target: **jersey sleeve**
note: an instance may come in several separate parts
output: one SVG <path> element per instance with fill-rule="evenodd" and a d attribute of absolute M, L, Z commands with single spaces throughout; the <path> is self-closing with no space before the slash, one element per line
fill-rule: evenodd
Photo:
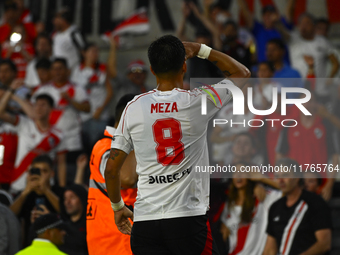
<path fill-rule="evenodd" d="M 206 107 L 206 111 L 208 119 L 210 119 L 224 106 L 228 104 L 232 98 L 232 93 L 226 88 L 215 87 L 218 85 L 231 85 L 235 86 L 233 82 L 227 79 L 225 79 L 214 85 L 205 86 L 197 88 L 191 91 L 192 95 L 191 107 L 197 109 L 201 109 L 202 105 L 202 96 L 206 96 L 207 100 Z"/>
<path fill-rule="evenodd" d="M 118 149 L 123 151 L 127 154 L 129 154 L 133 149 L 133 145 L 131 137 L 128 126 L 128 105 L 124 110 L 115 134 L 112 139 L 111 148 L 114 149 Z"/>

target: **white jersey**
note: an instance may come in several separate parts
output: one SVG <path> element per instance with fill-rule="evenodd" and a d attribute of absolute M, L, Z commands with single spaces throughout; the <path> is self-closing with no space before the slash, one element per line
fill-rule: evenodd
<path fill-rule="evenodd" d="M 253 213 L 253 218 L 251 223 L 247 224 L 242 224 L 241 221 L 242 206 L 233 206 L 230 210 L 227 203 L 221 216 L 221 220 L 223 224 L 227 226 L 230 231 L 229 240 L 229 254 L 246 255 L 255 255 L 262 254 L 266 241 L 267 237 L 266 230 L 268 219 L 268 215 L 270 207 L 277 200 L 282 197 L 282 192 L 274 190 L 267 190 L 266 199 L 262 202 L 256 201 Z"/>
<path fill-rule="evenodd" d="M 134 149 L 137 163 L 136 171 L 139 176 L 137 198 L 134 209 L 134 221 L 141 221 L 202 215 L 206 214 L 209 206 L 209 173 L 204 172 L 203 167 L 209 165 L 209 161 L 206 135 L 208 122 L 221 107 L 219 100 L 215 93 L 212 93 L 218 103 L 216 107 L 207 93 L 199 89 L 189 91 L 175 88 L 171 91 L 163 91 L 153 90 L 149 92 L 135 97 L 125 108 L 111 146 L 121 150 L 128 154 Z M 223 105 L 227 104 L 232 98 L 230 91 L 224 88 L 215 88 Z M 203 93 L 207 96 L 207 115 L 201 115 L 201 100 Z M 233 83 L 229 80 L 225 80 L 220 83 Z"/>
<path fill-rule="evenodd" d="M 297 32 L 291 32 L 291 38 L 289 42 L 289 48 L 290 58 L 292 63 L 292 67 L 298 70 L 302 77 L 306 77 L 308 72 L 308 66 L 304 59 L 304 55 L 312 56 L 314 60 L 314 66 L 315 74 L 316 78 L 327 78 L 327 64 L 329 61 L 328 56 L 334 53 L 334 47 L 324 37 L 316 35 L 313 40 L 306 40 L 301 37 Z M 329 95 L 330 91 L 329 88 L 326 86 L 324 80 L 320 80 L 315 88 L 317 94 L 321 96 Z"/>
<path fill-rule="evenodd" d="M 90 119 L 94 114 L 98 108 L 102 106 L 106 97 L 107 91 L 106 93 L 105 83 L 107 75 L 106 74 L 106 65 L 101 64 L 96 68 L 86 67 L 82 64 L 74 68 L 73 73 L 72 71 L 71 81 L 81 87 L 86 90 L 89 96 L 89 102 L 91 106 L 91 113 L 81 113 L 81 117 L 82 121 L 86 121 Z M 103 111 L 100 117 L 100 120 L 109 120 L 109 112 L 107 106 Z"/>
<path fill-rule="evenodd" d="M 53 127 L 50 130 L 43 132 L 39 129 L 33 120 L 28 118 L 24 116 L 18 116 L 17 124 L 14 128 L 16 129 L 18 137 L 18 142 L 17 153 L 15 163 L 15 171 L 22 173 L 11 185 L 11 189 L 15 192 L 21 191 L 25 188 L 26 184 L 27 169 L 33 159 L 37 156 L 41 154 L 48 154 L 53 160 L 58 152 L 64 151 L 64 143 L 62 142 L 63 138 L 61 131 Z"/>
<path fill-rule="evenodd" d="M 72 70 L 74 67 L 80 63 L 80 52 L 85 46 L 85 42 L 81 34 L 75 25 L 72 25 L 66 30 L 62 32 L 57 32 L 52 35 L 53 43 L 53 47 L 52 49 L 54 58 L 64 58 L 67 60 L 68 68 Z"/>
<path fill-rule="evenodd" d="M 74 151 L 82 149 L 81 136 L 81 121 L 79 116 L 79 112 L 73 107 L 64 99 L 60 96 L 62 92 L 67 92 L 72 99 L 80 103 L 88 101 L 88 96 L 85 90 L 78 86 L 68 83 L 62 87 L 58 87 L 53 84 L 49 84 L 39 87 L 33 95 L 32 100 L 34 101 L 37 96 L 43 94 L 49 95 L 53 98 L 55 106 L 51 118 L 51 124 L 55 125 L 58 129 L 62 131 L 65 137 L 65 149 L 69 151 Z"/>

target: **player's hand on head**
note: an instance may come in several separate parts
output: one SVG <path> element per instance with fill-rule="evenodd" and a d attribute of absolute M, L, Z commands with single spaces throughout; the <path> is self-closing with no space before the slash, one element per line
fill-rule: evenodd
<path fill-rule="evenodd" d="M 133 214 L 131 210 L 129 210 L 125 205 L 121 210 L 117 211 L 114 212 L 115 222 L 117 227 L 120 232 L 124 234 L 131 235 L 132 224 L 131 223 L 129 219 L 130 218 L 133 222 Z"/>
<path fill-rule="evenodd" d="M 198 53 L 200 49 L 201 45 L 199 43 L 191 42 L 183 42 L 184 47 L 186 52 L 186 59 L 187 59 L 197 56 Z"/>

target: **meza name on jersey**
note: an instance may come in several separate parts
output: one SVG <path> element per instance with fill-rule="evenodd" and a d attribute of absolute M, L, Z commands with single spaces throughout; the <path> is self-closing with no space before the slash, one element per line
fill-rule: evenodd
<path fill-rule="evenodd" d="M 173 102 L 171 103 L 161 103 L 151 104 L 151 113 L 163 113 L 178 112 L 177 102 Z"/>

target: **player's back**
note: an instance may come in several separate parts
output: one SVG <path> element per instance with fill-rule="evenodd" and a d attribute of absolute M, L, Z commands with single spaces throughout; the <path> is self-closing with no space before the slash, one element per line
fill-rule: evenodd
<path fill-rule="evenodd" d="M 208 121 L 218 109 L 214 106 L 209 108 L 208 115 L 201 115 L 201 90 L 188 91 L 180 89 L 175 89 L 171 91 L 162 91 L 154 90 L 135 97 L 127 106 L 122 116 L 118 131 L 134 147 L 137 163 L 137 174 L 139 175 L 137 200 L 135 204 L 134 221 L 202 215 L 206 213 L 209 202 L 209 173 L 196 171 L 196 166 L 209 166 L 206 133 Z M 231 98 L 230 94 L 221 98 Z"/>

